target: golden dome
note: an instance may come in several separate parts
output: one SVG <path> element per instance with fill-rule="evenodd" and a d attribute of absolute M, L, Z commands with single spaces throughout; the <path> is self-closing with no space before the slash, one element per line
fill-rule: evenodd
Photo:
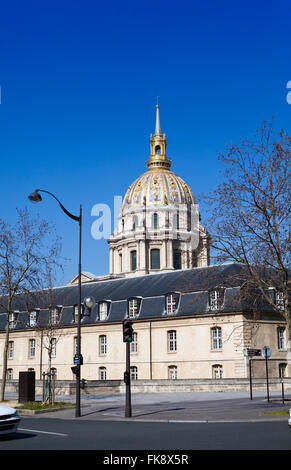
<path fill-rule="evenodd" d="M 151 150 L 150 157 L 146 162 L 148 170 L 133 182 L 128 189 L 124 199 L 123 206 L 127 205 L 144 204 L 195 204 L 195 200 L 191 188 L 178 176 L 170 170 L 171 165 L 171 161 L 166 155 L 166 148 L 167 144 L 165 134 L 162 134 L 160 126 L 159 107 L 157 103 L 156 108 L 156 121 L 155 134 L 150 136 L 150 142 Z"/>
<path fill-rule="evenodd" d="M 149 170 L 137 178 L 129 187 L 125 196 L 123 206 L 127 204 L 131 205 L 140 204 L 167 204 L 195 204 L 195 200 L 191 188 L 181 178 L 171 171 L 163 168 L 158 168 Z"/>

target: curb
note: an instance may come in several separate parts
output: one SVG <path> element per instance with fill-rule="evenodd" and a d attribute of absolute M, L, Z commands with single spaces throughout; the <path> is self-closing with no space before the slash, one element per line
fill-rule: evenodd
<path fill-rule="evenodd" d="M 29 416 L 37 414 L 41 414 L 59 411 L 62 411 L 68 409 L 68 410 L 73 409 L 76 407 L 74 406 L 69 406 L 67 407 L 63 407 L 47 409 L 39 410 L 34 410 L 24 409 L 14 408 L 16 409 L 19 416 Z"/>

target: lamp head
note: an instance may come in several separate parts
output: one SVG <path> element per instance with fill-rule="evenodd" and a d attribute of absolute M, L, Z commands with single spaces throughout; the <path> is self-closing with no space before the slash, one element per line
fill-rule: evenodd
<path fill-rule="evenodd" d="M 86 297 L 84 300 L 85 307 L 90 310 L 91 310 L 95 307 L 96 303 L 95 299 L 92 297 Z"/>
<path fill-rule="evenodd" d="M 42 201 L 41 195 L 39 193 L 37 189 L 35 192 L 31 193 L 28 197 L 31 202 L 37 203 Z"/>

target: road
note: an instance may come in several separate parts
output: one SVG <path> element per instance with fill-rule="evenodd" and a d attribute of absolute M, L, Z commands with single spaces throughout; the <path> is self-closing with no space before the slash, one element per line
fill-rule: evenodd
<path fill-rule="evenodd" d="M 49 418 L 45 417 L 39 418 L 23 417 L 18 432 L 8 437 L 0 439 L 0 450 L 106 450 L 112 451 L 121 450 L 160 450 L 165 449 L 186 450 L 291 450 L 291 431 L 285 421 L 207 423 L 184 423 L 146 422 L 107 421 Z"/>

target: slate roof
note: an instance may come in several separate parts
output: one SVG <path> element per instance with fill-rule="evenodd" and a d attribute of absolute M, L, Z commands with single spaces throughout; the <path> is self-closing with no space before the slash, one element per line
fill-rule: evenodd
<path fill-rule="evenodd" d="M 99 322 L 98 313 L 98 301 L 110 300 L 110 307 L 107 322 L 120 322 L 127 316 L 128 298 L 133 297 L 141 297 L 140 311 L 137 319 L 157 319 L 165 316 L 165 294 L 172 292 L 180 292 L 179 308 L 173 317 L 209 313 L 209 290 L 221 286 L 225 287 L 223 313 L 241 311 L 243 307 L 238 298 L 240 282 L 239 275 L 244 266 L 236 263 L 227 264 L 182 270 L 178 270 L 142 276 L 122 278 L 102 281 L 82 283 L 82 301 L 85 297 L 93 296 L 97 303 L 89 316 L 82 319 L 82 324 Z M 49 305 L 63 305 L 61 324 L 65 325 L 74 324 L 74 305 L 78 305 L 78 285 L 68 285 L 61 287 L 57 287 L 49 291 L 41 291 L 29 296 L 29 308 L 26 303 L 28 298 L 20 294 L 13 308 L 19 311 L 16 329 L 27 327 L 28 321 L 27 309 L 37 308 L 41 308 L 39 317 L 41 323 L 47 317 Z M 0 330 L 5 329 L 5 314 L 0 312 Z"/>

